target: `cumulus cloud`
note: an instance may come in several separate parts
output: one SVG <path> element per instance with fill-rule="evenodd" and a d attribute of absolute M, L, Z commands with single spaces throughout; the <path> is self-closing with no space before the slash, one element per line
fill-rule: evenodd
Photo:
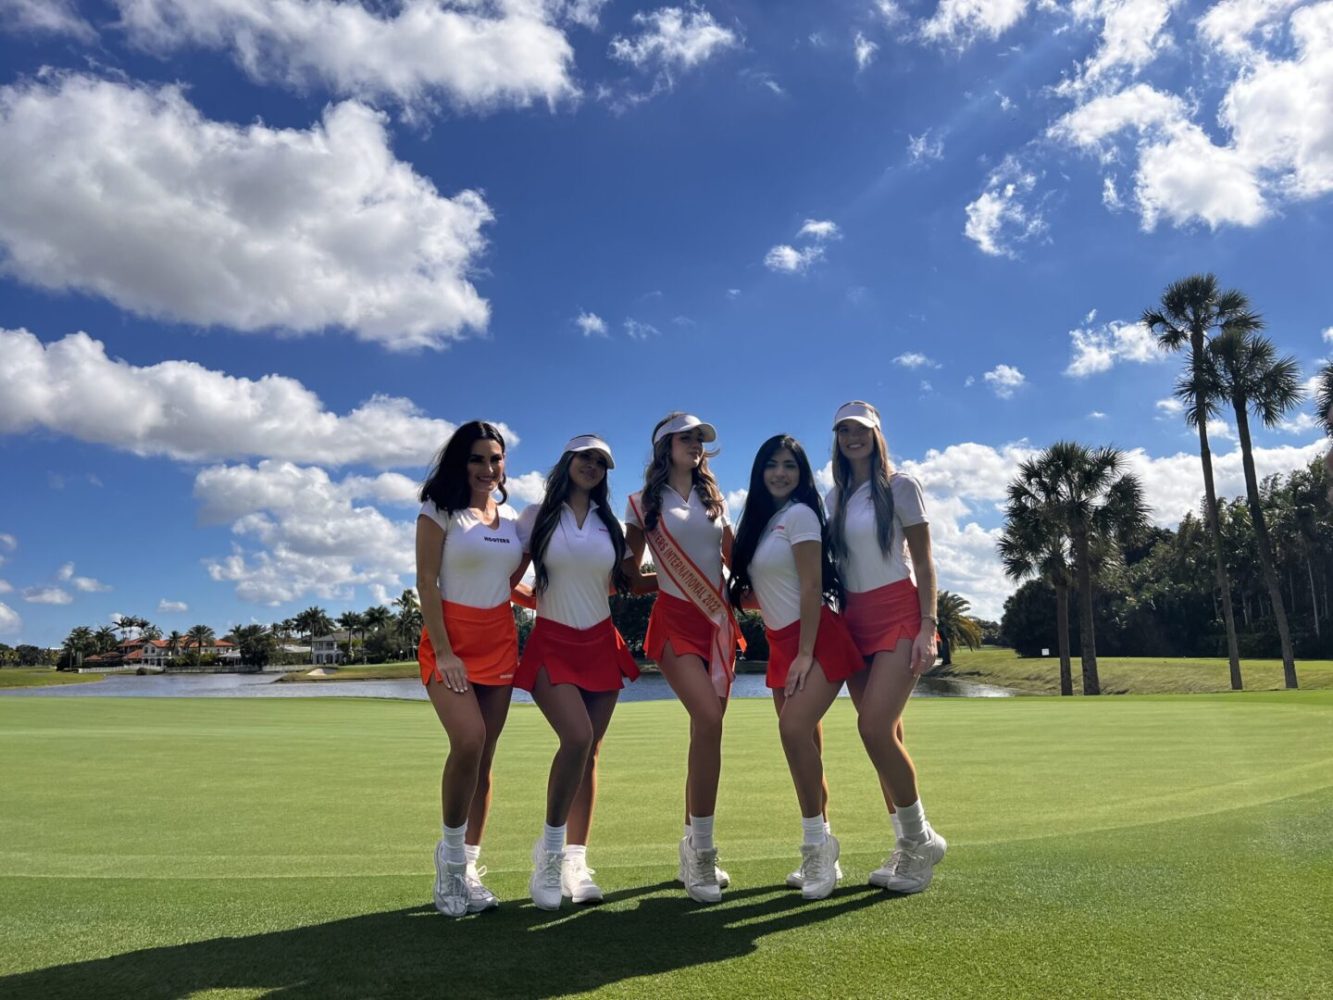
<path fill-rule="evenodd" d="M 104 592 L 111 591 L 111 587 L 91 577 L 75 575 L 75 563 L 67 562 L 58 569 L 56 578 L 59 582 L 68 583 L 80 592 Z"/>
<path fill-rule="evenodd" d="M 1209 8 L 1198 21 L 1199 35 L 1223 54 L 1234 59 L 1244 60 L 1256 55 L 1256 48 L 1252 38 L 1258 32 L 1262 43 L 1274 34 L 1275 23 L 1292 8 L 1299 5 L 1304 0 L 1222 0 Z"/>
<path fill-rule="evenodd" d="M 45 346 L 26 330 L 0 330 L 0 434 L 22 433 L 36 428 L 145 455 L 164 455 L 181 460 L 200 461 L 258 456 L 329 465 L 367 464 L 381 468 L 424 465 L 454 429 L 452 423 L 427 417 L 408 399 L 378 395 L 343 416 L 327 410 L 316 394 L 295 379 L 272 374 L 256 380 L 230 376 L 188 361 L 167 361 L 143 367 L 108 358 L 103 344 L 80 332 Z M 505 427 L 507 440 L 517 440 Z"/>
<path fill-rule="evenodd" d="M 1005 364 L 999 364 L 993 369 L 987 372 L 983 376 L 984 381 L 989 385 L 996 396 L 1002 399 L 1009 399 L 1020 389 L 1027 384 L 1026 378 L 1020 370 L 1015 367 Z"/>
<path fill-rule="evenodd" d="M 1084 24 L 1098 22 L 1102 25 L 1100 44 L 1080 67 L 1078 74 L 1056 89 L 1058 94 L 1077 95 L 1090 87 L 1121 74 L 1134 75 L 1155 60 L 1159 53 L 1171 45 L 1171 37 L 1165 29 L 1168 19 L 1180 0 L 1073 0 L 1068 10 L 1076 22 Z"/>
<path fill-rule="evenodd" d="M 830 220 L 806 219 L 796 234 L 796 239 L 804 241 L 805 245 L 799 248 L 788 244 L 775 245 L 765 254 L 764 265 L 774 272 L 791 274 L 802 273 L 824 257 L 826 245 L 830 242 L 841 238 L 841 232 L 838 226 Z"/>
<path fill-rule="evenodd" d="M 251 78 L 304 91 L 319 88 L 340 95 L 393 100 L 409 107 L 431 106 L 440 100 L 463 110 L 486 110 L 500 106 L 526 106 L 540 99 L 551 105 L 579 93 L 571 78 L 573 51 L 563 32 L 548 20 L 552 12 L 539 0 L 401 0 L 393 5 L 346 3 L 329 0 L 267 0 L 261 3 L 230 0 L 113 0 L 121 12 L 120 27 L 134 44 L 161 55 L 193 47 L 227 52 Z M 552 5 L 573 20 L 593 18 L 600 4 Z"/>
<path fill-rule="evenodd" d="M 1333 344 L 1333 326 L 1323 329 L 1321 336 L 1324 343 L 1329 344 Z"/>
<path fill-rule="evenodd" d="M 924 39 L 960 50 L 967 48 L 981 38 L 996 39 L 1025 16 L 1028 6 L 1027 0 L 941 0 L 934 14 L 920 25 L 920 34 Z"/>
<path fill-rule="evenodd" d="M 601 317 L 594 313 L 581 311 L 574 321 L 586 337 L 597 336 L 606 337 L 608 332 L 606 323 Z"/>
<path fill-rule="evenodd" d="M 97 33 L 93 26 L 79 14 L 73 0 L 0 0 L 0 30 L 18 33 L 25 32 L 71 36 L 79 41 L 89 43 L 96 39 Z"/>
<path fill-rule="evenodd" d="M 183 601 L 175 601 L 164 598 L 159 601 L 157 608 L 158 613 L 165 614 L 178 614 L 188 612 L 189 608 L 188 604 Z"/>
<path fill-rule="evenodd" d="M 542 472 L 533 470 L 518 476 L 507 476 L 506 486 L 510 496 L 510 503 L 519 509 L 528 504 L 540 502 L 544 495 L 546 474 Z"/>
<path fill-rule="evenodd" d="M 1095 327 L 1090 325 L 1069 331 L 1074 353 L 1064 374 L 1071 377 L 1080 378 L 1110 370 L 1118 362 L 1152 363 L 1165 360 L 1165 354 L 1157 347 L 1156 338 L 1150 330 L 1139 322 L 1126 322 L 1117 320 Z"/>
<path fill-rule="evenodd" d="M 631 37 L 619 35 L 613 38 L 610 45 L 611 57 L 640 69 L 655 68 L 668 74 L 675 70 L 688 70 L 739 44 L 736 32 L 719 24 L 709 12 L 695 3 L 687 7 L 662 7 L 655 11 L 634 13 L 632 21 L 638 32 Z"/>
<path fill-rule="evenodd" d="M 1155 406 L 1160 418 L 1173 418 L 1181 416 L 1184 412 L 1184 405 L 1182 401 L 1171 397 L 1156 400 Z"/>
<path fill-rule="evenodd" d="M 809 239 L 820 242 L 841 238 L 841 232 L 837 224 L 829 220 L 806 219 L 797 234 L 797 239 Z"/>
<path fill-rule="evenodd" d="M 939 363 L 922 353 L 913 351 L 900 354 L 893 359 L 893 363 L 906 368 L 912 369 L 925 368 L 938 368 L 942 367 Z"/>
<path fill-rule="evenodd" d="M 373 477 L 348 476 L 337 482 L 322 468 L 298 466 L 290 462 L 264 461 L 255 466 L 215 466 L 199 471 L 193 488 L 204 522 L 230 522 L 234 541 L 230 554 L 206 559 L 204 564 L 213 581 L 233 583 L 240 599 L 266 604 L 278 604 L 313 596 L 327 600 L 352 600 L 355 587 L 377 585 L 400 592 L 413 571 L 415 484 L 405 477 L 389 474 Z M 402 507 L 402 513 L 389 518 L 370 501 Z"/>
<path fill-rule="evenodd" d="M 17 634 L 22 630 L 23 624 L 21 616 L 5 603 L 0 601 L 0 634 Z"/>
<path fill-rule="evenodd" d="M 178 87 L 153 87 L 61 74 L 0 88 L 0 175 L 5 176 L 6 196 L 0 200 L 0 267 L 22 281 L 51 290 L 79 290 L 103 296 L 123 309 L 158 318 L 246 331 L 311 332 L 334 326 L 392 348 L 437 347 L 488 324 L 489 308 L 469 279 L 485 243 L 480 230 L 493 216 L 480 194 L 466 190 L 449 199 L 391 152 L 384 116 L 354 101 L 328 107 L 319 123 L 305 130 L 233 125 L 203 118 Z"/>
<path fill-rule="evenodd" d="M 976 243 L 982 252 L 992 256 L 1016 257 L 1016 246 L 1033 238 L 1046 229 L 1045 220 L 1039 209 L 1032 207 L 1025 202 L 1036 186 L 1036 175 L 1022 166 L 1016 159 L 1010 157 L 989 176 L 985 192 L 966 206 L 965 235 Z"/>
<path fill-rule="evenodd" d="M 73 596 L 60 587 L 49 586 L 47 587 L 29 587 L 24 589 L 22 593 L 23 599 L 30 603 L 52 605 L 67 605 L 73 602 Z"/>

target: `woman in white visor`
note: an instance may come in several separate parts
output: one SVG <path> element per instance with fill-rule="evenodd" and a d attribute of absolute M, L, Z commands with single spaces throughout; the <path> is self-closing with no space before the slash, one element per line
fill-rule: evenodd
<path fill-rule="evenodd" d="M 518 536 L 534 567 L 536 621 L 523 652 L 513 684 L 529 692 L 560 740 L 549 774 L 544 832 L 534 846 L 530 894 L 540 909 L 559 909 L 563 894 L 576 903 L 600 902 L 603 895 L 586 863 L 587 840 L 595 801 L 597 755 L 625 678 L 636 679 L 639 670 L 609 615 L 608 592 L 629 590 L 623 530 L 610 508 L 607 473 L 615 464 L 608 444 L 592 434 L 570 439 L 546 480 L 543 502 L 528 506 L 518 518 Z"/>
<path fill-rule="evenodd" d="M 847 680 L 857 709 L 859 734 L 881 781 L 896 833 L 896 845 L 885 863 L 869 875 L 870 884 L 903 893 L 920 892 L 930 884 L 934 866 L 942 860 L 948 844 L 928 824 L 919 796 L 915 768 L 904 744 L 901 716 L 919 676 L 934 664 L 937 649 L 936 582 L 928 523 L 919 482 L 892 469 L 877 409 L 864 401 L 851 401 L 838 408 L 833 423 L 833 486 L 826 497 L 830 518 L 830 541 L 846 591 L 845 621 L 868 667 Z"/>
<path fill-rule="evenodd" d="M 658 592 L 646 633 L 645 652 L 654 660 L 690 716 L 690 733 L 685 792 L 685 833 L 679 844 L 679 877 L 690 897 L 699 902 L 717 902 L 729 878 L 718 866 L 713 826 L 721 763 L 722 724 L 734 672 L 734 656 L 741 635 L 724 590 L 723 564 L 730 556 L 732 533 L 724 498 L 708 465 L 707 444 L 717 440 L 715 427 L 690 414 L 675 411 L 656 424 L 653 433 L 653 458 L 645 470 L 643 490 L 630 496 L 625 516 L 632 567 L 637 567 L 648 547 L 655 567 Z"/>

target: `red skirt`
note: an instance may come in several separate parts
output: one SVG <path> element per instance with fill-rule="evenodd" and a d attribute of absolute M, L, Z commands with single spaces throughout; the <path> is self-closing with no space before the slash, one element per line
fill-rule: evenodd
<path fill-rule="evenodd" d="M 518 660 L 517 635 L 510 604 L 506 603 L 489 609 L 476 608 L 442 600 L 442 610 L 446 633 L 453 651 L 464 663 L 469 681 L 478 684 L 501 686 L 512 684 Z M 418 650 L 418 660 L 423 684 L 427 685 L 432 681 L 444 682 L 438 670 L 435 652 L 427 630 L 423 629 Z"/>
<path fill-rule="evenodd" d="M 824 605 L 821 610 L 813 658 L 830 683 L 838 684 L 864 668 L 865 664 L 841 617 Z M 766 678 L 768 688 L 777 689 L 785 687 L 791 664 L 799 650 L 800 619 L 778 630 L 764 630 L 769 644 L 769 659 Z"/>
<path fill-rule="evenodd" d="M 590 692 L 621 690 L 624 678 L 638 679 L 639 670 L 622 637 L 609 618 L 587 629 L 578 629 L 539 617 L 526 643 L 514 681 L 515 686 L 528 691 L 533 689 L 539 671 L 544 667 L 551 684 L 571 684 Z"/>
<path fill-rule="evenodd" d="M 710 663 L 714 626 L 692 603 L 658 592 L 647 628 L 644 646 L 645 653 L 653 660 L 660 662 L 668 642 L 677 656 L 691 654 L 699 656 L 706 664 Z"/>
<path fill-rule="evenodd" d="M 919 632 L 922 622 L 917 586 L 908 578 L 867 592 L 847 593 L 844 615 L 848 629 L 861 655 L 868 658 L 881 651 L 893 651 L 903 638 L 914 641 Z"/>

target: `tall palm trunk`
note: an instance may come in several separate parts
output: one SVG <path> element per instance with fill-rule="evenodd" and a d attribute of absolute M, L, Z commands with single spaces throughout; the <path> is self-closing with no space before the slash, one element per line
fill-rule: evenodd
<path fill-rule="evenodd" d="M 1202 333 L 1191 334 L 1193 378 L 1201 461 L 1205 486 L 1206 511 L 1209 530 L 1214 544 L 1216 584 L 1219 589 L 1227 640 L 1231 688 L 1236 691 L 1243 689 L 1234 616 L 1219 522 L 1211 456 L 1207 433 L 1207 409 L 1204 389 L 1206 382 L 1202 373 L 1204 345 Z"/>
<path fill-rule="evenodd" d="M 1089 545 L 1086 528 L 1079 527 L 1074 531 L 1073 546 L 1080 599 L 1080 636 L 1083 695 L 1100 695 L 1100 686 L 1096 655 L 1093 615 L 1093 591 L 1091 577 Z"/>
<path fill-rule="evenodd" d="M 1285 688 L 1296 689 L 1298 685 L 1288 620 L 1275 567 L 1272 544 L 1260 500 L 1247 416 L 1246 399 L 1234 395 L 1232 400 L 1237 422 L 1237 429 L 1242 452 L 1242 461 L 1248 501 L 1258 545 L 1258 553 L 1264 579 L 1269 595 L 1278 629 L 1283 665 Z"/>
<path fill-rule="evenodd" d="M 1059 580 L 1054 585 L 1057 607 L 1057 639 L 1060 664 L 1060 690 L 1062 696 L 1072 696 L 1073 692 L 1068 609 L 1069 601 L 1067 584 L 1063 580 Z"/>

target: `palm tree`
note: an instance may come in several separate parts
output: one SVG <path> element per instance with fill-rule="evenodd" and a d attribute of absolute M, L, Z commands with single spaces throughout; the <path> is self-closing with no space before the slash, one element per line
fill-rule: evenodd
<path fill-rule="evenodd" d="M 93 630 L 86 626 L 76 626 L 67 636 L 62 645 L 68 657 L 68 662 L 71 669 L 75 669 L 80 666 L 88 652 L 96 648 L 96 641 Z"/>
<path fill-rule="evenodd" d="M 1257 334 L 1231 329 L 1221 333 L 1210 342 L 1204 374 L 1208 381 L 1210 401 L 1228 401 L 1234 411 L 1241 452 L 1249 511 L 1257 543 L 1257 555 L 1278 630 L 1286 688 L 1293 689 L 1298 686 L 1289 623 L 1276 570 L 1272 543 L 1264 514 L 1254 462 L 1249 422 L 1251 412 L 1267 427 L 1274 427 L 1303 397 L 1299 366 L 1293 356 L 1279 358 L 1271 341 Z"/>
<path fill-rule="evenodd" d="M 1163 293 L 1160 308 L 1145 309 L 1141 322 L 1157 335 L 1159 346 L 1174 352 L 1189 344 L 1190 356 L 1185 378 L 1192 390 L 1194 414 L 1200 415 L 1207 413 L 1207 362 L 1205 350 L 1211 331 L 1247 333 L 1256 331 L 1260 325 L 1260 318 L 1252 312 L 1245 296 L 1237 290 L 1221 291 L 1213 274 L 1192 276 L 1173 283 Z M 1213 540 L 1216 583 L 1220 593 L 1228 646 L 1231 687 L 1236 690 L 1243 688 L 1232 602 L 1217 514 L 1217 501 L 1207 429 L 1207 418 L 1195 420 L 1199 436 L 1208 526 Z"/>
<path fill-rule="evenodd" d="M 352 641 L 357 631 L 364 631 L 365 625 L 364 618 L 359 612 L 351 611 L 346 611 L 337 618 L 336 624 L 341 628 L 346 630 L 348 634 L 347 647 L 347 656 L 349 663 L 352 659 Z"/>
<path fill-rule="evenodd" d="M 92 637 L 96 652 L 100 654 L 109 652 L 117 648 L 117 628 L 109 625 L 103 625 L 94 632 Z"/>
<path fill-rule="evenodd" d="M 186 634 L 188 641 L 193 647 L 193 662 L 195 666 L 200 665 L 203 647 L 212 644 L 215 640 L 215 634 L 213 629 L 206 625 L 200 624 L 190 628 Z"/>
<path fill-rule="evenodd" d="M 171 656 L 171 660 L 174 662 L 180 651 L 187 637 L 177 630 L 173 630 L 167 637 L 168 649 Z"/>
<path fill-rule="evenodd" d="M 943 641 L 942 658 L 942 666 L 952 665 L 952 650 L 959 644 L 964 644 L 971 650 L 977 649 L 981 643 L 981 629 L 975 620 L 967 615 L 971 607 L 966 599 L 947 590 L 940 590 L 937 595 L 937 629 Z"/>
<path fill-rule="evenodd" d="M 415 590 L 407 589 L 392 603 L 400 609 L 397 618 L 397 629 L 400 636 L 406 641 L 409 651 L 415 649 L 419 641 L 420 632 L 422 627 L 422 618 L 418 596 Z"/>

